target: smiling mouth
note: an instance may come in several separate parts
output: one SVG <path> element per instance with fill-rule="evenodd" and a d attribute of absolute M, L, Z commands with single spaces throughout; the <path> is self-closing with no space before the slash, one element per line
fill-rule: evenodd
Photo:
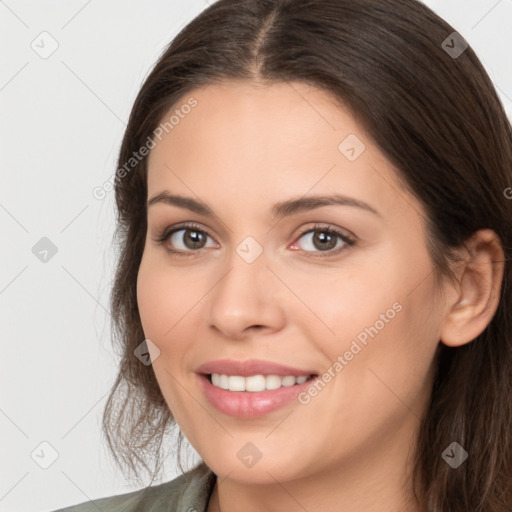
<path fill-rule="evenodd" d="M 303 384 L 317 377 L 317 374 L 304 375 L 299 377 L 291 376 L 267 375 L 257 374 L 245 377 L 243 376 L 213 373 L 211 374 L 204 374 L 208 381 L 215 387 L 229 391 L 242 392 L 257 392 L 270 391 L 285 387 L 290 387 Z"/>

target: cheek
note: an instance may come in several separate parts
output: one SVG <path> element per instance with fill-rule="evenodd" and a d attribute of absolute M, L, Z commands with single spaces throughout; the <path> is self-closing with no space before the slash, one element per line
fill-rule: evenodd
<path fill-rule="evenodd" d="M 397 310 L 392 307 L 400 296 L 395 284 L 394 288 L 383 286 L 379 281 L 382 271 L 379 265 L 369 262 L 365 264 L 354 260 L 348 263 L 341 263 L 339 268 L 319 269 L 311 279 L 311 271 L 299 269 L 280 269 L 284 281 L 291 284 L 294 296 L 288 294 L 288 300 L 282 302 L 282 307 L 287 309 L 294 321 L 300 324 L 302 332 L 309 334 L 308 339 L 319 341 L 335 355 L 348 348 L 351 339 L 378 321 L 380 326 L 380 315 L 388 312 L 388 316 L 393 318 Z"/>
<path fill-rule="evenodd" d="M 172 270 L 163 263 L 159 255 L 145 254 L 141 262 L 137 279 L 137 301 L 144 332 L 148 338 L 162 341 L 172 336 L 173 331 L 178 324 L 190 314 L 194 306 L 202 296 L 200 289 L 192 285 L 184 272 L 179 269 Z"/>
<path fill-rule="evenodd" d="M 412 400 L 426 380 L 437 345 L 438 314 L 433 299 L 432 280 L 428 278 L 430 268 L 428 260 L 422 261 L 418 258 L 415 265 L 407 264 L 400 254 L 385 258 L 382 253 L 377 261 L 370 262 L 366 265 L 345 266 L 335 279 L 326 273 L 316 273 L 313 286 L 309 278 L 296 280 L 294 290 L 299 297 L 303 297 L 312 314 L 295 315 L 296 322 L 300 322 L 300 328 L 326 357 L 327 366 L 335 364 L 339 356 L 344 357 L 343 369 L 332 369 L 336 373 L 345 375 L 334 386 L 347 386 L 343 393 L 351 393 L 356 389 L 360 399 L 364 395 L 370 403 L 372 395 L 376 400 L 375 406 L 388 394 L 393 399 L 392 390 L 407 390 Z M 420 285 L 418 262 L 425 263 L 421 267 L 422 275 L 427 276 Z"/>
<path fill-rule="evenodd" d="M 166 308 L 162 302 L 162 292 L 157 273 L 157 268 L 151 265 L 150 261 L 144 254 L 139 270 L 137 278 L 137 300 L 138 308 L 144 332 L 147 338 L 154 340 L 159 339 L 165 322 L 162 313 Z"/>
<path fill-rule="evenodd" d="M 158 357 L 152 361 L 153 371 L 169 408 L 176 419 L 186 420 L 183 413 L 186 409 L 186 405 L 180 396 L 180 388 L 173 376 L 178 374 L 176 370 L 181 369 L 187 352 L 187 346 L 188 338 L 183 334 L 190 331 L 188 322 L 193 309 L 189 303 L 197 299 L 194 294 L 186 284 L 186 277 L 183 277 L 183 272 L 171 272 L 152 254 L 145 253 L 140 265 L 137 280 L 137 299 L 139 312 L 145 336 L 157 346 L 159 351 Z"/>
<path fill-rule="evenodd" d="M 355 311 L 353 317 L 358 316 L 358 322 L 363 322 L 343 340 L 345 354 L 352 358 L 343 371 L 344 392 L 348 392 L 355 405 L 362 400 L 366 409 L 382 419 L 391 414 L 398 418 L 411 413 L 419 417 L 431 390 L 433 361 L 438 344 L 436 334 L 435 308 L 429 299 L 430 292 L 429 283 L 409 294 L 406 287 L 384 295 L 381 301 L 373 302 L 365 307 L 365 314 Z"/>

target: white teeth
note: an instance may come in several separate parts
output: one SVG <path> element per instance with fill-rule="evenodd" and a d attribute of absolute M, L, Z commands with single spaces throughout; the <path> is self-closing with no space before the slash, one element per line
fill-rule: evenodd
<path fill-rule="evenodd" d="M 237 391 L 260 392 L 266 390 L 272 390 L 277 389 L 283 386 L 287 387 L 303 383 L 307 380 L 309 376 L 299 376 L 301 377 L 287 376 L 283 377 L 275 375 L 269 375 L 265 376 L 260 374 L 247 377 L 239 376 L 230 376 L 223 374 L 212 373 L 211 380 L 213 385 L 220 388 L 231 391 Z"/>
<path fill-rule="evenodd" d="M 229 376 L 228 384 L 230 392 L 231 391 L 244 391 L 245 389 L 245 378 L 240 376 Z"/>
<path fill-rule="evenodd" d="M 260 391 L 266 389 L 266 378 L 262 375 L 254 375 L 246 378 L 240 377 L 236 377 L 242 380 L 242 386 L 245 386 L 242 390 L 254 392 L 255 391 Z"/>
<path fill-rule="evenodd" d="M 272 390 L 277 389 L 281 387 L 281 377 L 274 375 L 269 375 L 265 377 L 265 389 Z"/>

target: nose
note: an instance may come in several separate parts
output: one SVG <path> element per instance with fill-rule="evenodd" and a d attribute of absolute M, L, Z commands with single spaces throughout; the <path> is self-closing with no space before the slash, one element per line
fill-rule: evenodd
<path fill-rule="evenodd" d="M 226 337 L 232 339 L 244 339 L 256 331 L 262 334 L 274 332 L 283 328 L 285 320 L 283 286 L 268 267 L 264 252 L 252 263 L 247 262 L 234 251 L 224 267 L 223 275 L 208 295 L 210 302 L 209 320 L 210 327 L 221 333 Z"/>

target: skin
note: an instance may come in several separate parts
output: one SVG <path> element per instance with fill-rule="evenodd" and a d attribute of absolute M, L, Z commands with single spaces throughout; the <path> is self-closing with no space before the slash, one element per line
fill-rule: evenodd
<path fill-rule="evenodd" d="M 138 276 L 137 297 L 144 333 L 161 351 L 152 350 L 154 372 L 167 403 L 184 435 L 218 477 L 207 511 L 319 511 L 370 512 L 423 511 L 412 497 L 410 474 L 416 436 L 432 387 L 433 359 L 440 341 L 455 347 L 471 341 L 484 330 L 497 308 L 504 253 L 493 231 L 481 230 L 472 243 L 473 251 L 456 270 L 456 283 L 444 281 L 440 289 L 434 287 L 432 264 L 425 243 L 425 213 L 417 199 L 400 187 L 395 170 L 351 115 L 325 92 L 301 83 L 254 83 L 229 81 L 192 91 L 199 104 L 152 148 L 148 163 L 148 198 L 165 191 L 203 201 L 216 213 L 211 218 L 161 201 L 149 207 L 146 244 Z M 206 400 L 194 370 L 201 364 L 218 358 L 265 359 L 322 373 L 349 349 L 352 341 L 398 301 L 402 308 L 306 406 L 294 400 L 269 415 L 249 420 L 223 415 Z M 274 220 L 269 211 L 275 203 L 293 198 L 336 192 L 369 203 L 380 215 L 352 206 L 329 205 Z M 188 221 L 196 222 L 208 235 L 199 250 L 183 239 L 184 230 L 162 244 L 154 242 L 161 230 Z M 339 239 L 329 254 L 309 234 L 299 235 L 320 222 L 357 239 L 353 247 Z M 337 147 L 351 133 L 365 143 L 365 151 L 352 162 Z M 235 249 L 249 235 L 264 249 L 260 256 L 249 265 Z M 240 462 L 236 453 L 250 441 L 263 455 L 250 469 Z M 167 253 L 166 247 L 191 252 L 193 256 L 181 257 Z"/>

